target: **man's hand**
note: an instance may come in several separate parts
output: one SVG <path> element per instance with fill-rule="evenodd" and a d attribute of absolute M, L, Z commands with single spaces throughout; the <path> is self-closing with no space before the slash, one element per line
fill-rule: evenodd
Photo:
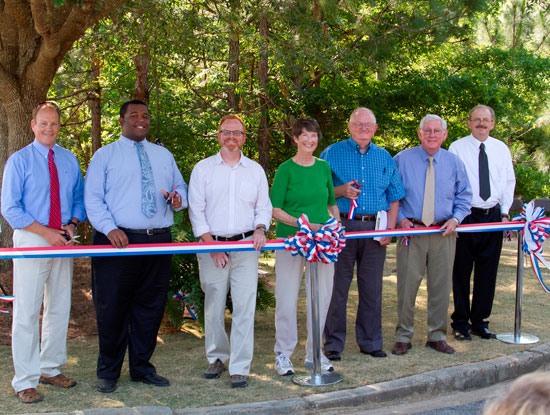
<path fill-rule="evenodd" d="M 381 238 L 379 244 L 382 246 L 386 246 L 390 244 L 392 239 L 392 237 L 388 236 Z"/>
<path fill-rule="evenodd" d="M 254 250 L 259 250 L 264 247 L 266 243 L 266 239 L 265 232 L 261 229 L 255 229 L 255 230 L 252 236 L 253 240 Z"/>
<path fill-rule="evenodd" d="M 455 232 L 455 230 L 457 226 L 457 222 L 453 219 L 452 218 L 448 220 L 440 227 L 440 230 L 444 230 L 443 234 L 441 235 L 446 236 L 447 236 Z"/>
<path fill-rule="evenodd" d="M 114 229 L 107 234 L 107 236 L 112 245 L 117 248 L 124 248 L 128 246 L 128 240 L 127 236 L 124 231 L 121 231 L 123 230 L 116 228 L 118 229 Z"/>
<path fill-rule="evenodd" d="M 361 191 L 353 186 L 354 183 L 355 185 L 355 181 L 351 181 L 339 186 L 335 187 L 335 194 L 337 198 L 340 197 L 345 197 L 349 199 L 357 199 Z"/>
<path fill-rule="evenodd" d="M 160 190 L 166 200 L 166 203 L 168 203 L 172 205 L 173 209 L 179 209 L 182 205 L 182 199 L 178 192 L 174 191 L 170 193 L 164 190 Z"/>
<path fill-rule="evenodd" d="M 210 254 L 213 260 L 216 267 L 219 268 L 225 268 L 230 262 L 230 260 L 227 254 L 223 252 L 212 252 Z"/>
<path fill-rule="evenodd" d="M 414 227 L 414 225 L 408 218 L 404 218 L 397 224 L 398 228 L 403 229 L 409 229 Z M 403 236 L 403 241 L 408 241 L 408 240 L 413 237 L 409 235 L 410 236 Z"/>
<path fill-rule="evenodd" d="M 61 230 L 44 227 L 44 230 L 42 235 L 49 244 L 53 246 L 63 246 L 70 245 L 72 241 L 66 241 L 65 234 L 66 230 L 64 229 Z"/>
<path fill-rule="evenodd" d="M 70 224 L 63 226 L 62 228 L 68 235 L 70 239 L 67 241 L 66 239 L 66 244 L 64 245 L 74 245 L 73 237 L 75 236 L 75 232 L 76 230 L 74 226 Z"/>

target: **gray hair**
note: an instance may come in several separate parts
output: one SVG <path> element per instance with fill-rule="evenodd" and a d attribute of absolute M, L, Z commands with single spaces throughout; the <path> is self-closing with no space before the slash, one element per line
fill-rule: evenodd
<path fill-rule="evenodd" d="M 429 121 L 436 120 L 441 122 L 441 125 L 443 130 L 447 130 L 447 122 L 439 116 L 434 114 L 429 114 L 422 118 L 420 122 L 419 129 L 423 129 L 425 123 Z"/>
<path fill-rule="evenodd" d="M 374 121 L 374 124 L 376 124 L 376 118 L 372 110 L 368 108 L 364 107 L 358 107 L 360 108 L 356 108 L 351 114 L 349 120 L 349 122 L 352 122 L 352 119 L 354 115 L 361 111 L 365 111 L 369 112 L 372 116 Z"/>

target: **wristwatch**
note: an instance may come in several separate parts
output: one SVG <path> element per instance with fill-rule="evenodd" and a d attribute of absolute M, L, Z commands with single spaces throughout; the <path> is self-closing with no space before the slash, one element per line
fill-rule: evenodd
<path fill-rule="evenodd" d="M 267 232 L 267 227 L 264 225 L 260 225 L 256 227 L 256 230 L 262 230 L 264 233 Z"/>
<path fill-rule="evenodd" d="M 78 230 L 78 224 L 75 222 L 71 220 L 71 221 L 68 222 L 67 225 L 74 225 L 76 231 L 77 228 Z"/>

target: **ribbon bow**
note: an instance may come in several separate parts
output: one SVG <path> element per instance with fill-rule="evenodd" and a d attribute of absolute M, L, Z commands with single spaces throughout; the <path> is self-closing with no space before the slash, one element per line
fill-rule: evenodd
<path fill-rule="evenodd" d="M 521 214 L 515 216 L 513 221 L 525 221 L 525 225 L 522 231 L 522 248 L 525 253 L 529 255 L 532 268 L 543 289 L 546 293 L 550 293 L 550 288 L 544 283 L 539 265 L 539 261 L 549 270 L 550 266 L 542 256 L 543 250 L 543 243 L 548 238 L 550 231 L 550 218 L 544 217 L 544 208 L 534 206 L 534 202 L 531 201 L 529 204 L 524 204 Z"/>
<path fill-rule="evenodd" d="M 342 233 L 345 229 L 333 218 L 329 219 L 318 232 L 313 231 L 309 223 L 307 215 L 302 214 L 298 220 L 299 231 L 293 236 L 287 238 L 284 242 L 285 250 L 290 251 L 293 256 L 300 255 L 304 256 L 308 262 L 321 262 L 326 264 L 336 262 L 338 255 L 345 246 L 346 242 Z"/>

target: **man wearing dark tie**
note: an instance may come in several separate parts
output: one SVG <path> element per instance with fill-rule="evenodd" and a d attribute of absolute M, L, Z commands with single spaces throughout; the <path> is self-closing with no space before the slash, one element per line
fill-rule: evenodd
<path fill-rule="evenodd" d="M 471 214 L 466 217 L 462 224 L 475 224 L 505 221 L 509 221 L 509 210 L 513 200 L 515 184 L 515 176 L 510 152 L 505 143 L 488 135 L 495 126 L 495 114 L 493 108 L 479 104 L 470 111 L 468 125 L 471 130 L 471 135 L 462 138 L 451 144 L 449 151 L 455 154 L 464 162 L 473 191 Z M 503 237 L 502 232 L 481 232 L 477 233 L 462 233 L 458 239 L 453 272 L 453 294 L 455 309 L 451 317 L 456 340 L 471 340 L 470 332 L 484 339 L 491 339 L 496 337 L 488 328 L 488 319 L 491 313 L 495 290 L 496 280 Z M 472 268 L 474 273 L 473 292 L 472 301 L 470 305 L 470 283 Z"/>
<path fill-rule="evenodd" d="M 83 197 L 83 182 L 79 164 L 75 156 L 69 151 L 57 145 L 56 141 L 60 127 L 60 110 L 54 102 L 42 102 L 33 111 L 31 126 L 36 138 L 33 142 L 12 155 L 5 165 L 1 195 L 2 215 L 14 230 L 13 237 L 13 247 L 42 247 L 71 245 L 79 222 L 86 219 Z M 13 259 L 13 270 L 14 314 L 12 328 L 12 351 L 15 374 L 12 385 L 21 403 L 34 403 L 42 400 L 36 389 L 38 382 L 68 388 L 75 386 L 76 381 L 61 374 L 60 369 L 66 362 L 66 340 L 71 304 L 71 293 L 73 266 L 73 258 L 38 258 L 34 259 Z M 39 320 L 43 302 L 42 336 L 39 333 Z"/>
<path fill-rule="evenodd" d="M 187 206 L 187 187 L 170 152 L 163 147 L 152 143 L 146 139 L 150 125 L 150 115 L 146 104 L 136 99 L 122 104 L 119 122 L 122 128 L 120 139 L 98 150 L 95 154 L 87 170 L 85 186 L 85 204 L 90 222 L 94 228 L 93 244 L 98 245 L 110 244 L 117 248 L 124 248 L 130 244 L 171 243 L 170 227 L 173 223 L 173 213 Z M 164 310 L 168 290 L 171 267 L 171 255 L 93 257 L 92 262 L 92 290 L 97 319 L 99 343 L 99 354 L 97 367 L 98 391 L 106 393 L 113 392 L 117 386 L 126 350 L 128 347 L 130 376 L 132 380 L 156 386 L 169 386 L 169 381 L 156 373 L 156 369 L 150 362 Z"/>
<path fill-rule="evenodd" d="M 464 165 L 457 156 L 440 148 L 447 136 L 447 123 L 437 115 L 428 114 L 421 120 L 418 135 L 422 145 L 400 152 L 394 158 L 406 191 L 406 196 L 399 201 L 398 227 L 405 229 L 414 227 L 437 226 L 444 232 L 440 233 L 398 238 L 397 250 L 398 323 L 396 329 L 396 342 L 392 350 L 392 354 L 405 355 L 412 346 L 411 342 L 414 330 L 414 312 L 416 296 L 421 282 L 427 269 L 428 304 L 427 309 L 427 346 L 439 352 L 452 354 L 455 350 L 446 343 L 447 320 L 452 269 L 456 243 L 455 228 L 470 212 L 472 193 Z"/>

